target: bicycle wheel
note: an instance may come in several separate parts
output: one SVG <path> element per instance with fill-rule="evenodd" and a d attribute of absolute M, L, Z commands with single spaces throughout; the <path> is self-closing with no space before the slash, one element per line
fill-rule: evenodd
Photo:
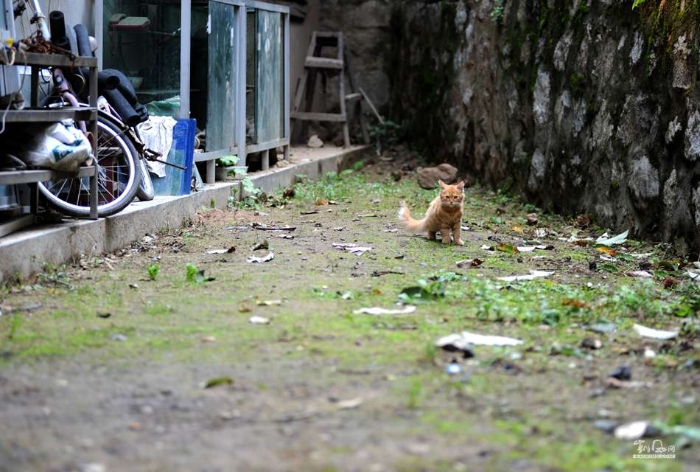
<path fill-rule="evenodd" d="M 103 217 L 113 215 L 124 209 L 134 198 L 141 178 L 138 154 L 132 143 L 117 126 L 107 119 L 99 115 L 97 124 L 98 130 L 98 142 L 95 154 L 98 168 L 98 216 Z M 49 203 L 61 212 L 71 216 L 80 217 L 88 217 L 90 213 L 89 201 L 90 193 L 89 178 L 68 178 L 38 183 L 41 192 L 46 198 Z"/>
<path fill-rule="evenodd" d="M 149 172 L 147 162 L 145 158 L 139 158 L 140 176 L 140 182 L 136 194 L 137 198 L 141 201 L 150 201 L 154 199 L 155 195 L 155 190 L 153 186 L 152 179 Z"/>

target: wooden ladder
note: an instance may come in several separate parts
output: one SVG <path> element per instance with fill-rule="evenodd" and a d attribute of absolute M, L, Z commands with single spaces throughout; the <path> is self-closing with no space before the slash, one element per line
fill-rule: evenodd
<path fill-rule="evenodd" d="M 302 77 L 296 93 L 290 118 L 293 132 L 296 121 L 311 121 L 334 122 L 342 123 L 343 127 L 344 147 L 350 146 L 349 127 L 346 102 L 354 104 L 354 115 L 359 118 L 365 144 L 369 144 L 369 137 L 362 113 L 361 104 L 364 95 L 356 91 L 355 84 L 349 58 L 344 46 L 342 32 L 326 32 L 314 31 L 308 48 Z M 339 91 L 340 113 L 325 113 L 312 111 L 316 79 L 318 73 L 329 75 L 339 74 Z M 336 49 L 337 53 L 336 57 L 331 58 L 322 56 L 323 47 L 331 47 Z M 347 72 L 350 88 L 350 93 L 345 95 L 345 76 Z M 305 110 L 300 109 L 306 93 Z"/>

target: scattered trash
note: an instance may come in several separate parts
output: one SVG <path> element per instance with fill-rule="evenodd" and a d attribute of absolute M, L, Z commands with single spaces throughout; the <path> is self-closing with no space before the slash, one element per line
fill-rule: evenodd
<path fill-rule="evenodd" d="M 596 245 L 607 246 L 620 245 L 626 242 L 629 230 L 612 237 L 609 237 L 607 232 L 602 235 L 596 239 L 595 243 Z"/>
<path fill-rule="evenodd" d="M 344 226 L 339 226 L 337 227 L 333 227 L 332 230 L 338 232 L 343 231 L 347 228 Z"/>
<path fill-rule="evenodd" d="M 510 282 L 517 281 L 525 281 L 534 280 L 534 279 L 547 277 L 555 273 L 552 271 L 545 271 L 531 270 L 529 275 L 511 276 L 503 277 L 499 277 L 498 280 Z"/>
<path fill-rule="evenodd" d="M 261 242 L 259 242 L 251 247 L 251 251 L 254 251 L 264 249 L 266 250 L 269 249 L 269 244 L 268 240 L 264 240 Z"/>
<path fill-rule="evenodd" d="M 378 307 L 364 308 L 359 309 L 353 311 L 353 314 L 385 315 L 394 315 L 409 314 L 415 312 L 416 306 L 411 305 L 407 305 L 402 309 L 386 309 Z"/>
<path fill-rule="evenodd" d="M 461 366 L 455 358 L 453 358 L 450 363 L 446 366 L 446 373 L 449 375 L 456 375 L 462 372 L 463 370 Z"/>
<path fill-rule="evenodd" d="M 656 355 L 655 351 L 652 350 L 645 346 L 643 356 L 648 359 L 654 358 Z"/>
<path fill-rule="evenodd" d="M 436 341 L 435 346 L 449 352 L 462 352 L 465 359 L 468 358 L 474 357 L 474 354 L 472 344 L 457 334 L 453 334 L 441 338 Z"/>
<path fill-rule="evenodd" d="M 118 341 L 120 342 L 128 340 L 126 335 L 118 333 L 113 333 L 115 334 L 110 334 L 109 338 L 114 341 Z"/>
<path fill-rule="evenodd" d="M 615 438 L 630 441 L 643 438 L 644 437 L 656 436 L 661 432 L 647 421 L 636 421 L 621 425 L 615 428 L 614 433 Z"/>
<path fill-rule="evenodd" d="M 357 398 L 349 399 L 350 400 L 339 401 L 336 405 L 339 410 L 352 409 L 358 408 L 363 402 L 362 398 L 358 397 Z"/>
<path fill-rule="evenodd" d="M 218 254 L 235 253 L 236 250 L 235 246 L 231 246 L 230 248 L 226 249 L 215 249 L 207 251 L 207 254 Z"/>
<path fill-rule="evenodd" d="M 693 280 L 700 280 L 700 273 L 696 273 L 689 271 L 687 271 L 686 274 Z"/>
<path fill-rule="evenodd" d="M 274 253 L 270 252 L 265 256 L 263 257 L 248 256 L 247 262 L 252 263 L 259 263 L 268 262 L 274 259 Z"/>
<path fill-rule="evenodd" d="M 371 276 L 374 277 L 380 277 L 380 276 L 393 274 L 400 275 L 404 275 L 404 272 L 395 271 L 391 270 L 376 270 L 372 272 Z"/>
<path fill-rule="evenodd" d="M 278 306 L 282 304 L 282 300 L 267 300 L 261 301 L 263 300 L 259 300 L 255 303 L 259 306 Z"/>
<path fill-rule="evenodd" d="M 553 250 L 555 246 L 549 245 L 550 246 L 541 245 L 538 245 L 534 246 L 520 246 L 516 247 L 517 251 L 520 252 L 532 252 L 536 250 Z"/>
<path fill-rule="evenodd" d="M 652 274 L 646 271 L 642 270 L 637 270 L 639 271 L 634 271 L 628 272 L 625 274 L 632 277 L 645 278 L 652 278 L 653 276 Z"/>
<path fill-rule="evenodd" d="M 214 378 L 207 381 L 203 386 L 204 389 L 214 388 L 215 387 L 228 385 L 232 385 L 235 383 L 231 377 L 217 377 L 219 378 Z"/>
<path fill-rule="evenodd" d="M 473 267 L 479 267 L 484 261 L 480 259 L 476 258 L 472 259 L 456 261 L 455 264 L 456 264 L 458 268 Z"/>
<path fill-rule="evenodd" d="M 495 251 L 495 248 L 492 246 L 486 245 L 482 245 L 480 249 L 490 251 Z"/>
<path fill-rule="evenodd" d="M 250 323 L 254 324 L 258 324 L 265 325 L 270 324 L 271 320 L 268 318 L 258 316 L 254 316 L 249 319 Z"/>
<path fill-rule="evenodd" d="M 464 331 L 458 334 L 453 334 L 439 338 L 434 345 L 447 351 L 454 352 L 454 351 L 463 352 L 465 358 L 474 356 L 472 348 L 473 345 L 495 346 L 513 346 L 522 344 L 524 342 L 517 339 L 499 336 L 482 335 Z"/>
<path fill-rule="evenodd" d="M 546 228 L 536 228 L 534 232 L 534 237 L 540 239 L 544 238 L 547 236 L 548 232 Z"/>
<path fill-rule="evenodd" d="M 359 256 L 363 254 L 372 250 L 372 247 L 363 246 L 359 246 L 353 243 L 332 243 L 332 246 L 337 249 L 346 251 Z"/>
<path fill-rule="evenodd" d="M 204 336 L 201 338 L 201 342 L 207 343 L 211 343 L 216 342 L 216 338 L 213 336 Z"/>
<path fill-rule="evenodd" d="M 297 227 L 289 226 L 268 226 L 264 224 L 253 222 L 255 223 L 251 223 L 251 227 L 257 230 L 268 231 L 295 231 Z"/>
<path fill-rule="evenodd" d="M 526 220 L 527 225 L 533 226 L 538 224 L 538 217 L 536 213 L 531 213 L 527 215 Z"/>
<path fill-rule="evenodd" d="M 632 373 L 630 368 L 626 366 L 618 366 L 609 376 L 609 377 L 624 381 L 632 380 Z"/>
<path fill-rule="evenodd" d="M 584 348 L 592 350 L 597 350 L 601 348 L 602 346 L 602 342 L 598 339 L 591 338 L 589 337 L 590 338 L 585 338 L 581 343 L 581 347 Z"/>
<path fill-rule="evenodd" d="M 132 284 L 129 284 L 129 288 L 134 289 L 138 289 L 138 284 L 134 283 L 130 283 Z"/>
<path fill-rule="evenodd" d="M 608 377 L 605 382 L 605 384 L 608 388 L 621 389 L 651 388 L 654 385 L 650 382 L 636 381 L 628 381 L 620 380 L 616 378 L 612 377 Z"/>
<path fill-rule="evenodd" d="M 666 340 L 674 338 L 678 335 L 678 331 L 666 331 L 649 328 L 638 324 L 634 324 L 633 328 L 636 333 L 643 337 L 653 338 L 655 339 Z"/>

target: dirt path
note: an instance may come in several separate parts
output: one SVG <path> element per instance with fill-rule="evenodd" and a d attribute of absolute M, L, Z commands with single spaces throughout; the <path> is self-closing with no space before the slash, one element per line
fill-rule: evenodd
<path fill-rule="evenodd" d="M 347 471 L 440 470 L 697 470 L 700 374 L 697 347 L 700 292 L 679 261 L 661 247 L 630 241 L 599 251 L 591 242 L 566 242 L 572 236 L 597 238 L 603 230 L 575 221 L 544 215 L 505 196 L 475 189 L 467 190 L 464 248 L 426 241 L 399 230 L 395 217 L 399 200 L 406 200 L 421 213 L 435 193 L 419 189 L 397 161 L 295 187 L 295 198 L 276 197 L 254 209 L 200 212 L 190 227 L 151 235 L 116 255 L 78 260 L 72 268 L 49 267 L 37 278 L 3 289 L 0 322 L 0 471 L 214 471 L 251 470 Z M 619 439 L 600 429 L 638 420 L 658 421 L 664 446 L 676 446 L 676 459 L 633 459 L 638 447 L 632 439 Z M 465 330 L 522 339 L 524 344 L 513 347 L 474 346 L 474 359 L 442 352 L 433 345 L 439 337 Z M 403 298 L 417 307 L 414 313 L 379 316 L 353 313 L 362 307 L 392 307 L 407 286 L 424 298 Z M 660 329 L 684 329 L 676 339 L 659 341 L 640 337 L 631 329 L 634 323 Z M 530 270 L 552 271 L 548 277 L 528 282 L 505 282 L 498 277 L 528 274 Z M 631 369 L 632 380 L 611 383 L 608 376 L 621 365 Z M 333 247 L 333 243 L 372 247 L 360 256 Z M 450 377 L 444 369 L 456 357 L 462 372 Z M 267 231 L 253 225 L 294 226 L 295 230 Z M 542 246 L 530 252 L 513 252 L 512 246 Z M 246 262 L 273 252 L 269 262 Z M 527 214 L 538 213 L 536 224 L 527 225 Z M 629 276 L 643 268 L 652 278 Z M 251 324 L 251 317 L 265 318 L 270 324 Z M 455 261 L 478 260 L 458 267 Z"/>

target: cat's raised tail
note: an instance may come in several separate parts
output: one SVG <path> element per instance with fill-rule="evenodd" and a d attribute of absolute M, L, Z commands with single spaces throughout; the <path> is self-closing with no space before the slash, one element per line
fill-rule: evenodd
<path fill-rule="evenodd" d="M 409 208 L 405 202 L 401 200 L 398 215 L 399 220 L 402 222 L 407 229 L 413 232 L 421 232 L 425 231 L 426 218 L 419 220 L 414 219 L 410 216 L 410 212 Z"/>

